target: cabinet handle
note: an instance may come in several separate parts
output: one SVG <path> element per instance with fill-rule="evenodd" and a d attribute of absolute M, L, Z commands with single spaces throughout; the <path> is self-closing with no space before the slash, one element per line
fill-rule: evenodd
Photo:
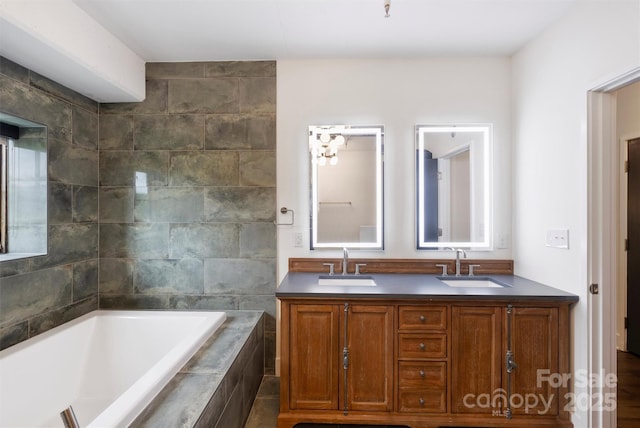
<path fill-rule="evenodd" d="M 419 399 L 419 403 L 422 407 L 423 405 L 424 407 L 425 401 L 421 396 Z"/>
<path fill-rule="evenodd" d="M 426 347 L 424 343 L 420 343 L 419 346 L 421 350 L 425 350 Z"/>
<path fill-rule="evenodd" d="M 421 322 L 425 322 L 426 321 L 426 317 L 424 315 L 420 315 L 420 318 L 419 318 Z"/>
<path fill-rule="evenodd" d="M 419 371 L 419 376 L 423 378 L 425 377 L 425 372 L 422 370 Z"/>

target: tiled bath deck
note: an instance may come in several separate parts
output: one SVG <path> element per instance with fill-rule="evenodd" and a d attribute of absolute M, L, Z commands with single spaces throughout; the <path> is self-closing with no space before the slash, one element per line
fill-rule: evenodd
<path fill-rule="evenodd" d="M 185 427 L 230 428 L 242 428 L 247 419 L 264 374 L 264 316 L 262 311 L 227 311 L 227 320 L 207 341 L 134 422 L 130 427 L 168 428 Z"/>

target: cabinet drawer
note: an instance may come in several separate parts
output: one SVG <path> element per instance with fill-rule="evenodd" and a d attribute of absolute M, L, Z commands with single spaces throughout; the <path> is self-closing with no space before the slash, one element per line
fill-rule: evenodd
<path fill-rule="evenodd" d="M 399 306 L 399 329 L 404 330 L 446 330 L 447 324 L 447 307 L 415 306 Z"/>
<path fill-rule="evenodd" d="M 399 388 L 425 388 L 440 389 L 446 387 L 446 362 L 399 362 Z"/>
<path fill-rule="evenodd" d="M 445 334 L 399 334 L 399 358 L 446 358 L 447 354 L 447 339 Z"/>
<path fill-rule="evenodd" d="M 399 412 L 423 412 L 442 413 L 446 412 L 446 390 L 444 389 L 439 390 L 428 389 L 424 390 L 412 390 L 400 391 L 399 396 Z"/>

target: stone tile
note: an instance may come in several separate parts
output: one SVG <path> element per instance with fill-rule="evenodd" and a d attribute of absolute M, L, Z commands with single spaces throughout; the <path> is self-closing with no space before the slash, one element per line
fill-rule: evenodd
<path fill-rule="evenodd" d="M 96 294 L 95 296 L 89 298 L 53 311 L 42 314 L 30 320 L 30 337 L 37 335 L 63 324 L 85 314 L 98 309 L 98 298 Z"/>
<path fill-rule="evenodd" d="M 275 293 L 276 283 L 276 265 L 275 260 L 224 259 L 206 259 L 204 262 L 204 290 L 205 294 L 231 294 L 235 295 L 250 294 L 248 295 Z"/>
<path fill-rule="evenodd" d="M 193 150 L 202 149 L 204 145 L 204 116 L 196 115 L 143 115 L 134 117 L 134 148 L 137 150 Z"/>
<path fill-rule="evenodd" d="M 127 294 L 125 295 L 100 295 L 100 309 L 107 309 L 130 310 L 139 310 L 143 309 L 154 310 L 169 310 L 174 309 L 170 306 L 169 295 L 137 295 Z"/>
<path fill-rule="evenodd" d="M 7 261 L 0 262 L 0 278 L 10 276 L 17 275 L 28 272 L 30 269 L 30 257 L 25 259 L 19 259 Z"/>
<path fill-rule="evenodd" d="M 99 194 L 98 187 L 80 186 L 74 186 L 73 191 L 73 222 L 97 222 L 99 217 L 98 206 L 99 208 Z"/>
<path fill-rule="evenodd" d="M 206 62 L 206 77 L 276 77 L 276 61 L 221 61 L 219 62 Z"/>
<path fill-rule="evenodd" d="M 49 139 L 57 139 L 62 141 L 71 142 L 71 108 L 69 104 L 58 99 L 52 97 L 36 89 L 32 89 L 25 85 L 3 76 L 0 76 L 0 98 L 2 101 L 2 109 L 4 113 L 11 114 L 47 126 L 48 135 Z"/>
<path fill-rule="evenodd" d="M 98 225 L 93 223 L 78 223 L 74 224 L 51 225 L 48 229 L 48 245 L 49 249 L 46 256 L 36 257 L 32 259 L 32 270 L 42 269 L 53 266 L 64 264 L 77 262 L 89 259 L 94 259 L 98 257 Z"/>
<path fill-rule="evenodd" d="M 214 152 L 188 152 L 172 153 L 170 161 L 169 174 L 169 184 L 172 186 L 233 186 L 238 184 L 239 177 L 238 166 L 238 154 L 234 152 L 216 151 Z"/>
<path fill-rule="evenodd" d="M 213 115 L 207 117 L 206 121 L 205 146 L 206 149 L 225 149 L 240 150 L 244 149 L 265 150 L 275 150 L 276 146 L 276 124 L 275 115 Z"/>
<path fill-rule="evenodd" d="M 101 115 L 99 121 L 99 146 L 100 150 L 133 150 L 133 131 L 134 127 L 133 116 L 129 115 Z"/>
<path fill-rule="evenodd" d="M 48 165 L 49 180 L 70 184 L 74 184 L 92 186 L 98 186 L 98 151 L 68 144 L 62 141 L 49 138 Z"/>
<path fill-rule="evenodd" d="M 244 422 L 242 396 L 242 389 L 241 385 L 237 385 L 232 394 L 218 422 L 215 426 L 215 428 L 243 428 Z"/>
<path fill-rule="evenodd" d="M 165 293 L 184 294 L 203 294 L 203 261 L 199 259 L 192 259 L 188 258 L 177 260 L 138 260 L 135 262 L 134 287 L 134 293 L 159 294 Z"/>
<path fill-rule="evenodd" d="M 72 281 L 72 265 L 67 265 L 4 278 L 0 290 L 0 326 L 6 326 L 71 303 Z"/>
<path fill-rule="evenodd" d="M 73 107 L 72 112 L 72 140 L 74 144 L 90 149 L 96 150 L 98 148 L 99 120 L 97 112 L 90 112 L 84 109 L 77 107 Z"/>
<path fill-rule="evenodd" d="M 212 394 L 204 391 L 211 391 L 213 386 L 221 382 L 223 376 L 216 374 L 200 374 L 178 373 L 159 394 L 145 411 L 131 424 L 132 428 L 138 427 L 161 428 L 188 427 L 194 426 L 210 399 Z"/>
<path fill-rule="evenodd" d="M 265 375 L 261 383 L 260 388 L 256 397 L 265 399 L 274 398 L 278 399 L 280 396 L 280 377 L 271 375 Z"/>
<path fill-rule="evenodd" d="M 267 374 L 275 374 L 276 347 L 276 331 L 266 331 L 264 335 L 265 341 L 265 358 L 264 356 L 265 372 Z"/>
<path fill-rule="evenodd" d="M 262 310 L 265 314 L 265 329 L 268 331 L 275 331 L 276 305 L 275 291 L 276 286 L 275 281 L 271 286 L 272 291 L 268 290 L 261 291 L 261 294 L 249 295 L 244 295 L 239 297 L 239 310 Z"/>
<path fill-rule="evenodd" d="M 182 258 L 186 257 L 205 258 L 232 258 L 238 256 L 238 227 L 234 224 L 181 224 L 179 225 L 172 225 L 170 233 L 170 258 Z"/>
<path fill-rule="evenodd" d="M 143 258 L 156 259 L 168 257 L 169 232 L 169 224 L 100 224 L 100 258 Z"/>
<path fill-rule="evenodd" d="M 187 295 L 173 295 L 169 297 L 168 307 L 174 310 L 191 310 L 195 311 L 202 310 L 212 310 L 217 311 L 234 310 L 238 310 L 238 304 L 236 298 L 233 296 L 209 296 Z"/>
<path fill-rule="evenodd" d="M 215 425 L 219 419 L 221 414 L 222 414 L 228 398 L 223 392 L 225 388 L 225 381 L 224 378 L 211 399 L 195 424 L 192 428 L 209 428 Z"/>
<path fill-rule="evenodd" d="M 48 214 L 48 221 L 50 225 L 57 224 L 72 223 L 72 210 L 73 186 L 69 184 L 49 182 L 48 189 L 48 202 L 47 206 Z"/>
<path fill-rule="evenodd" d="M 145 100 L 141 102 L 119 103 L 104 103 L 100 104 L 100 112 L 102 121 L 102 115 L 115 114 L 125 114 L 129 113 L 142 114 L 167 113 L 168 82 L 165 80 L 160 80 L 154 79 L 146 81 L 146 95 Z"/>
<path fill-rule="evenodd" d="M 276 113 L 276 79 L 269 77 L 264 78 L 258 77 L 256 78 L 240 78 L 239 87 L 240 113 Z"/>
<path fill-rule="evenodd" d="M 29 70 L 26 68 L 4 57 L 0 56 L 0 74 L 11 78 L 20 82 L 24 84 L 28 84 L 29 80 Z"/>
<path fill-rule="evenodd" d="M 135 188 L 131 187 L 100 187 L 99 192 L 99 201 L 100 223 L 132 223 L 134 220 L 134 210 Z"/>
<path fill-rule="evenodd" d="M 147 192 L 137 192 L 135 195 L 135 209 L 134 213 L 136 222 L 164 222 L 187 223 L 199 222 L 203 220 L 204 204 L 204 188 L 178 187 L 179 188 L 154 187 L 149 187 Z"/>
<path fill-rule="evenodd" d="M 98 287 L 98 265 L 99 267 L 98 259 L 77 263 L 73 265 L 73 301 L 77 301 L 85 299 L 92 296 L 97 296 L 99 288 Z"/>
<path fill-rule="evenodd" d="M 274 258 L 277 256 L 276 249 L 276 226 L 272 223 L 254 223 L 252 224 L 244 224 L 240 225 L 240 257 L 257 259 L 264 258 Z"/>
<path fill-rule="evenodd" d="M 244 428 L 277 428 L 277 417 L 279 414 L 279 405 L 280 401 L 279 398 L 256 398 L 250 414 Z"/>
<path fill-rule="evenodd" d="M 250 188 L 228 187 L 214 187 L 205 189 L 204 210 L 204 217 L 205 221 L 225 222 L 263 222 L 275 220 L 276 188 Z"/>
<path fill-rule="evenodd" d="M 267 151 L 253 151 L 251 152 L 240 152 L 239 159 L 240 186 L 246 186 L 276 187 L 276 156 L 275 152 Z"/>
<path fill-rule="evenodd" d="M 168 88 L 169 92 L 169 113 L 204 113 L 208 114 L 225 113 L 239 113 L 238 88 L 238 79 L 234 78 L 210 78 L 208 79 L 188 79 L 170 80 Z"/>
<path fill-rule="evenodd" d="M 60 98 L 70 103 L 80 106 L 93 113 L 98 113 L 98 109 L 99 103 L 86 96 L 81 94 L 58 83 L 33 71 L 30 71 L 30 85 L 35 88 L 37 88 L 55 97 Z"/>
<path fill-rule="evenodd" d="M 25 340 L 29 339 L 28 321 L 24 321 L 19 323 L 8 326 L 4 328 L 0 328 L 0 351 Z"/>
<path fill-rule="evenodd" d="M 162 186 L 167 184 L 168 172 L 168 153 L 155 151 L 105 151 L 100 153 L 100 186 L 131 186 L 140 185 L 140 187 L 149 186 Z"/>
<path fill-rule="evenodd" d="M 147 78 L 197 78 L 205 77 L 205 62 L 146 62 L 146 74 Z"/>
<path fill-rule="evenodd" d="M 101 295 L 106 294 L 133 294 L 133 267 L 134 261 L 129 259 L 120 259 L 100 258 L 99 269 L 99 287 Z"/>

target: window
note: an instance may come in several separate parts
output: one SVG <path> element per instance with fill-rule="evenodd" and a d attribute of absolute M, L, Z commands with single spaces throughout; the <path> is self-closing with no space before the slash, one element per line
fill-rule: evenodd
<path fill-rule="evenodd" d="M 47 254 L 47 128 L 43 125 L 5 114 L 0 112 L 0 261 Z"/>

